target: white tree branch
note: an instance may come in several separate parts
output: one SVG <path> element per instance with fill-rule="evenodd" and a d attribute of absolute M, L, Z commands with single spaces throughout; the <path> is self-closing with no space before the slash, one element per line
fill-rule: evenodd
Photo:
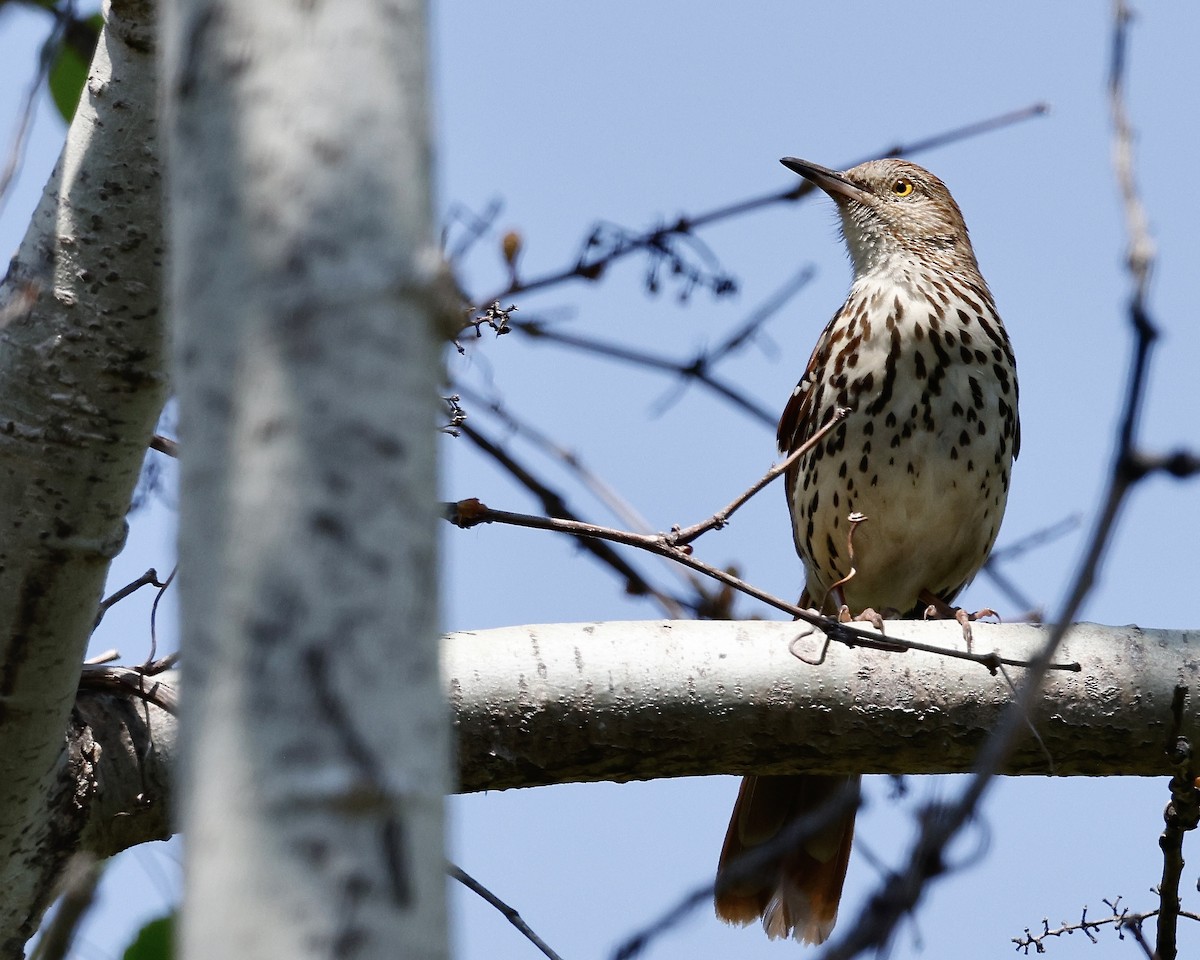
<path fill-rule="evenodd" d="M 72 802 L 75 786 L 64 738 L 88 639 L 110 561 L 124 543 L 126 512 L 166 389 L 160 346 L 161 216 L 156 132 L 152 2 L 119 0 L 112 5 L 85 90 L 61 156 L 0 290 L 0 557 L 0 897 L 0 957 L 20 957 L 84 820 Z"/>
<path fill-rule="evenodd" d="M 824 663 L 813 667 L 789 653 L 789 646 L 806 628 L 801 624 L 773 622 L 652 621 L 524 626 L 451 634 L 443 645 L 443 670 L 456 721 L 462 792 L 586 780 L 629 780 L 722 773 L 945 773 L 971 770 L 980 746 L 1014 695 L 1007 681 L 976 664 L 918 652 L 896 653 L 832 645 Z M 1200 682 L 1200 633 L 1078 624 L 1068 634 L 1058 660 L 1079 662 L 1080 672 L 1052 671 L 1031 722 L 1046 749 L 1029 735 L 1004 772 L 1026 774 L 1091 775 L 1168 775 L 1172 772 L 1164 751 L 1173 722 L 1171 702 L 1177 684 L 1191 687 L 1181 733 L 1196 736 Z M 999 650 L 1006 657 L 1029 658 L 1042 646 L 1047 628 L 1029 625 L 975 624 L 975 651 Z M 888 635 L 948 647 L 963 646 L 957 623 L 888 622 Z M 819 633 L 796 642 L 797 651 L 815 659 L 822 647 Z M 1008 667 L 1009 676 L 1019 683 L 1020 668 Z"/>
<path fill-rule="evenodd" d="M 820 667 L 804 663 L 787 652 L 803 626 L 778 622 L 648 621 L 521 626 L 450 634 L 443 641 L 443 680 L 454 712 L 462 792 L 591 780 L 615 780 L 752 772 L 952 773 L 971 770 L 979 746 L 1013 693 L 1005 680 L 976 664 L 919 652 L 897 653 L 832 646 Z M 1200 680 L 1200 633 L 1079 624 L 1067 636 L 1063 660 L 1080 662 L 1080 672 L 1052 671 L 1034 725 L 1058 775 L 1171 775 L 1164 748 L 1173 728 L 1172 701 L 1176 685 L 1192 688 L 1179 732 L 1195 738 L 1200 723 L 1194 697 Z M 87 819 L 79 846 L 98 857 L 166 834 L 171 771 L 176 761 L 176 721 L 171 709 L 180 692 L 177 672 L 143 679 L 125 667 L 86 667 L 71 740 L 77 796 Z M 1038 626 L 975 624 L 976 648 L 1021 658 L 1040 648 L 1046 629 Z M 889 622 L 888 634 L 942 646 L 962 645 L 957 623 Z M 1030 735 L 1006 773 L 1044 775 L 1053 772 L 1045 751 Z M 818 635 L 795 644 L 806 656 L 820 648 Z M 1021 669 L 1007 668 L 1017 682 Z"/>
<path fill-rule="evenodd" d="M 75 788 L 73 803 L 84 823 L 78 833 L 78 848 L 100 859 L 139 843 L 168 837 L 173 833 L 170 815 L 170 784 L 176 764 L 177 721 L 174 709 L 179 681 L 176 671 L 147 678 L 123 667 L 85 667 L 81 687 L 68 732 L 68 749 Z"/>

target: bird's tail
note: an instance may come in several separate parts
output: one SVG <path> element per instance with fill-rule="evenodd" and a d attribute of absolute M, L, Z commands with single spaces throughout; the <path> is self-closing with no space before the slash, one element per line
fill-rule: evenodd
<path fill-rule="evenodd" d="M 845 813 L 807 839 L 767 856 L 765 865 L 751 869 L 735 866 L 740 857 L 772 843 L 789 824 L 835 800 L 849 782 L 857 790 L 860 778 L 807 775 L 749 776 L 743 779 L 724 842 L 717 873 L 716 914 L 726 922 L 745 925 L 761 918 L 766 933 L 771 939 L 792 937 L 804 943 L 820 944 L 827 939 L 834 927 L 852 843 L 856 804 L 850 803 Z"/>

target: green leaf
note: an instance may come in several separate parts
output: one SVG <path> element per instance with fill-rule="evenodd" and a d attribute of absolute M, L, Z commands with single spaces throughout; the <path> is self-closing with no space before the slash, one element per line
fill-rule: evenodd
<path fill-rule="evenodd" d="M 139 932 L 133 943 L 124 953 L 124 960 L 169 960 L 173 955 L 173 935 L 174 913 L 164 917 L 148 922 Z"/>
<path fill-rule="evenodd" d="M 59 112 L 68 124 L 72 120 L 86 80 L 94 47 L 104 22 L 102 16 L 98 13 L 77 21 L 70 25 L 49 69 L 47 80 L 49 91 Z"/>

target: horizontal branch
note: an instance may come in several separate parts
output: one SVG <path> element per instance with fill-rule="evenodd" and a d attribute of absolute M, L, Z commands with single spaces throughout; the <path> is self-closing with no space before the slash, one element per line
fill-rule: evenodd
<path fill-rule="evenodd" d="M 823 645 L 823 635 L 802 623 L 758 622 L 649 621 L 522 626 L 451 634 L 444 643 L 443 670 L 455 716 L 462 792 L 578 781 L 629 780 L 728 773 L 950 773 L 971 771 L 979 749 L 1014 696 L 1008 678 L 1019 685 L 1021 670 L 992 673 L 979 664 L 930 654 L 832 646 L 819 667 L 804 663 L 789 651 L 815 657 Z M 1005 768 L 1005 773 L 1076 775 L 1171 775 L 1164 748 L 1173 725 L 1172 702 L 1176 685 L 1200 686 L 1200 633 L 1078 624 L 1069 633 L 1058 656 L 1082 664 L 1081 672 L 1050 673 L 1031 720 L 1038 737 L 1026 736 Z M 975 651 L 998 650 L 1006 659 L 1030 659 L 1042 647 L 1048 628 L 1036 625 L 974 624 Z M 961 632 L 954 622 L 888 622 L 888 636 L 946 647 L 962 646 Z M 1183 736 L 1197 737 L 1196 696 L 1183 722 Z"/>
<path fill-rule="evenodd" d="M 149 677 L 125 666 L 84 665 L 67 741 L 69 760 L 59 788 L 69 799 L 69 818 L 64 816 L 58 832 L 64 853 L 78 850 L 102 859 L 147 840 L 166 839 L 173 832 L 170 817 L 170 791 L 176 755 L 177 724 L 175 715 L 180 675 L 172 671 Z"/>

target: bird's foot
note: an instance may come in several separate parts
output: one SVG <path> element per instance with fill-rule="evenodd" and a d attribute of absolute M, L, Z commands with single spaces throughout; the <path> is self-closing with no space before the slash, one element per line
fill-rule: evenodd
<path fill-rule="evenodd" d="M 973 637 L 970 623 L 984 617 L 994 617 L 997 621 L 1001 620 L 998 613 L 990 608 L 984 608 L 974 612 L 969 612 L 961 607 L 954 607 L 939 598 L 928 591 L 921 591 L 920 600 L 928 604 L 924 612 L 925 619 L 954 619 L 960 624 L 968 651 L 973 650 Z"/>
<path fill-rule="evenodd" d="M 837 618 L 839 623 L 847 624 L 857 622 L 864 622 L 870 624 L 883 635 L 884 631 L 884 621 L 882 616 L 872 608 L 868 608 L 857 614 L 851 614 L 848 606 L 844 603 L 839 607 Z"/>

